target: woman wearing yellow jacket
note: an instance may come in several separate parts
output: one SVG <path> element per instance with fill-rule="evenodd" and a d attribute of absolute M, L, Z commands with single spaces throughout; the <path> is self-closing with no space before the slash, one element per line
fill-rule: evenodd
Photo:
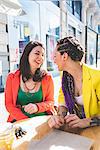
<path fill-rule="evenodd" d="M 62 39 L 58 42 L 54 52 L 54 62 L 57 64 L 59 71 L 63 71 L 62 80 L 62 86 L 60 90 L 58 101 L 60 111 L 59 115 L 51 117 L 51 118 L 48 123 L 50 127 L 54 127 L 58 128 L 62 126 L 63 126 L 65 122 L 70 128 L 75 128 L 80 127 L 78 128 L 83 128 L 87 127 L 91 125 L 100 125 L 100 119 L 99 121 L 100 113 L 100 70 L 90 68 L 90 67 L 83 63 L 81 61 L 83 57 L 84 53 L 83 48 L 75 37 L 67 37 L 63 39 Z M 69 111 L 69 115 L 65 115 L 65 109 L 64 109 L 65 107 L 68 113 Z M 64 117 L 61 116 L 62 113 Z"/>

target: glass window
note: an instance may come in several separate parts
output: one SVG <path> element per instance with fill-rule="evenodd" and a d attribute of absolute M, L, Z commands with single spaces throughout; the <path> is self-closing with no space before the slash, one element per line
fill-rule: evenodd
<path fill-rule="evenodd" d="M 66 2 L 71 8 L 72 6 L 72 0 L 67 0 Z"/>
<path fill-rule="evenodd" d="M 82 20 L 81 16 L 83 15 L 81 15 L 82 7 L 82 1 L 66 0 L 68 10 L 74 15 L 81 21 Z"/>
<path fill-rule="evenodd" d="M 56 6 L 60 7 L 60 5 L 59 1 L 52 0 L 52 1 Z"/>
<path fill-rule="evenodd" d="M 70 25 L 68 25 L 68 35 L 72 36 L 76 36 L 76 32 L 75 28 Z"/>
<path fill-rule="evenodd" d="M 82 6 L 82 2 L 80 1 L 74 1 L 74 14 L 77 18 L 81 20 L 81 16 Z"/>
<path fill-rule="evenodd" d="M 95 32 L 88 28 L 87 31 L 87 64 L 96 66 L 96 38 L 97 34 Z"/>
<path fill-rule="evenodd" d="M 55 65 L 53 62 L 53 51 L 54 49 L 58 38 L 56 36 L 52 35 L 46 35 L 46 47 L 47 53 L 46 51 L 46 56 L 47 60 L 46 58 L 47 62 L 47 70 L 50 71 L 54 71 Z"/>
<path fill-rule="evenodd" d="M 68 10 L 72 13 L 73 13 L 72 2 L 71 0 L 66 0 Z"/>
<path fill-rule="evenodd" d="M 49 30 L 48 34 L 46 36 L 46 55 L 47 65 L 47 69 L 49 72 L 50 70 L 52 74 L 54 77 L 57 73 L 58 74 L 57 66 L 54 64 L 53 59 L 53 51 L 55 47 L 56 43 L 59 38 L 59 27 Z"/>
<path fill-rule="evenodd" d="M 100 25 L 98 25 L 98 33 L 100 33 Z"/>

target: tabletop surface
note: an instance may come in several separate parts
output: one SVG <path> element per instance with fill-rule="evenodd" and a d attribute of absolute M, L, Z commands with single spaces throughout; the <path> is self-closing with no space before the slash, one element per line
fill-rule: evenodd
<path fill-rule="evenodd" d="M 94 142 L 93 147 L 92 145 L 93 150 L 100 150 L 100 126 L 94 126 L 96 127 L 91 127 L 83 130 L 80 135 L 90 138 L 94 140 Z"/>
<path fill-rule="evenodd" d="M 70 137 L 73 147 L 74 145 L 74 150 L 75 150 L 75 143 L 72 142 L 76 140 L 72 140 L 74 139 L 78 139 L 75 141 L 81 141 L 81 145 L 87 146 L 89 148 L 92 144 L 92 148 L 95 150 L 100 150 L 100 146 L 99 142 L 100 136 L 100 126 L 96 127 L 93 127 L 85 129 L 81 132 L 81 136 L 74 134 L 69 133 L 61 131 L 57 130 L 59 131 L 53 130 L 55 129 L 50 129 L 50 127 L 48 125 L 47 120 L 48 120 L 50 116 L 41 116 L 39 117 L 33 117 L 33 118 L 20 121 L 16 122 L 16 126 L 20 126 L 27 131 L 27 134 L 22 137 L 24 138 L 19 139 L 14 141 L 13 145 L 13 149 L 16 150 L 31 150 L 34 144 L 35 146 L 37 142 L 38 143 L 41 143 L 40 141 L 44 142 L 45 141 L 49 141 L 46 139 L 50 137 L 47 136 L 53 137 L 49 139 L 53 139 L 54 136 L 54 134 L 57 139 L 60 139 L 60 143 L 63 138 L 60 137 L 63 137 L 64 135 L 64 139 L 69 139 Z M 71 147 L 70 142 L 69 142 L 65 145 L 67 146 L 69 144 Z M 42 145 L 39 144 L 38 146 L 38 147 Z M 60 150 L 61 150 L 61 146 L 60 149 L 58 149 L 56 150 Z M 60 133 L 58 135 L 57 131 L 58 132 Z M 46 150 L 48 149 L 44 149 L 42 150 Z M 82 149 L 83 150 L 87 150 L 86 149 Z M 79 150 L 81 150 L 81 149 L 79 148 Z M 76 145 L 78 145 L 77 143 Z M 80 147 L 82 148 L 82 146 Z M 51 148 L 50 150 L 52 150 Z M 66 150 L 65 148 L 64 150 Z M 63 133 L 63 136 L 62 135 Z M 63 142 L 64 144 L 64 141 Z M 77 149 L 78 150 L 78 147 Z"/>

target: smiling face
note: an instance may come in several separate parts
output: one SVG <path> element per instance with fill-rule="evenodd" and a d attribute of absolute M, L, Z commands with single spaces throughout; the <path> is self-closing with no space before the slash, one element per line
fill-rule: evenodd
<path fill-rule="evenodd" d="M 33 48 L 29 55 L 28 59 L 29 61 L 30 68 L 32 72 L 38 70 L 36 69 L 40 68 L 43 63 L 44 59 L 44 49 L 40 46 L 35 46 L 37 47 Z"/>
<path fill-rule="evenodd" d="M 68 52 L 64 52 L 61 54 L 58 50 L 59 46 L 58 44 L 54 50 L 53 54 L 53 58 L 54 62 L 57 66 L 59 71 L 65 71 L 67 66 L 68 66 L 70 58 L 67 53 Z"/>
<path fill-rule="evenodd" d="M 62 56 L 61 54 L 58 50 L 57 52 L 58 47 L 57 45 L 54 51 L 54 55 L 53 58 L 54 62 L 57 66 L 59 71 L 63 71 L 64 65 L 64 53 Z"/>

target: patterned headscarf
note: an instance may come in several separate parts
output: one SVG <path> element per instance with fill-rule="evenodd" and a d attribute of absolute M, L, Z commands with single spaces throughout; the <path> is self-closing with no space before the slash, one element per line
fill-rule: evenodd
<path fill-rule="evenodd" d="M 69 112 L 69 113 L 74 114 L 75 114 L 80 118 L 85 118 L 84 107 L 80 105 L 77 104 L 75 100 L 75 91 L 74 80 L 72 76 L 72 74 L 71 76 L 68 72 L 64 71 L 63 73 L 62 82 L 62 90 L 64 94 L 65 100 L 66 105 Z"/>

